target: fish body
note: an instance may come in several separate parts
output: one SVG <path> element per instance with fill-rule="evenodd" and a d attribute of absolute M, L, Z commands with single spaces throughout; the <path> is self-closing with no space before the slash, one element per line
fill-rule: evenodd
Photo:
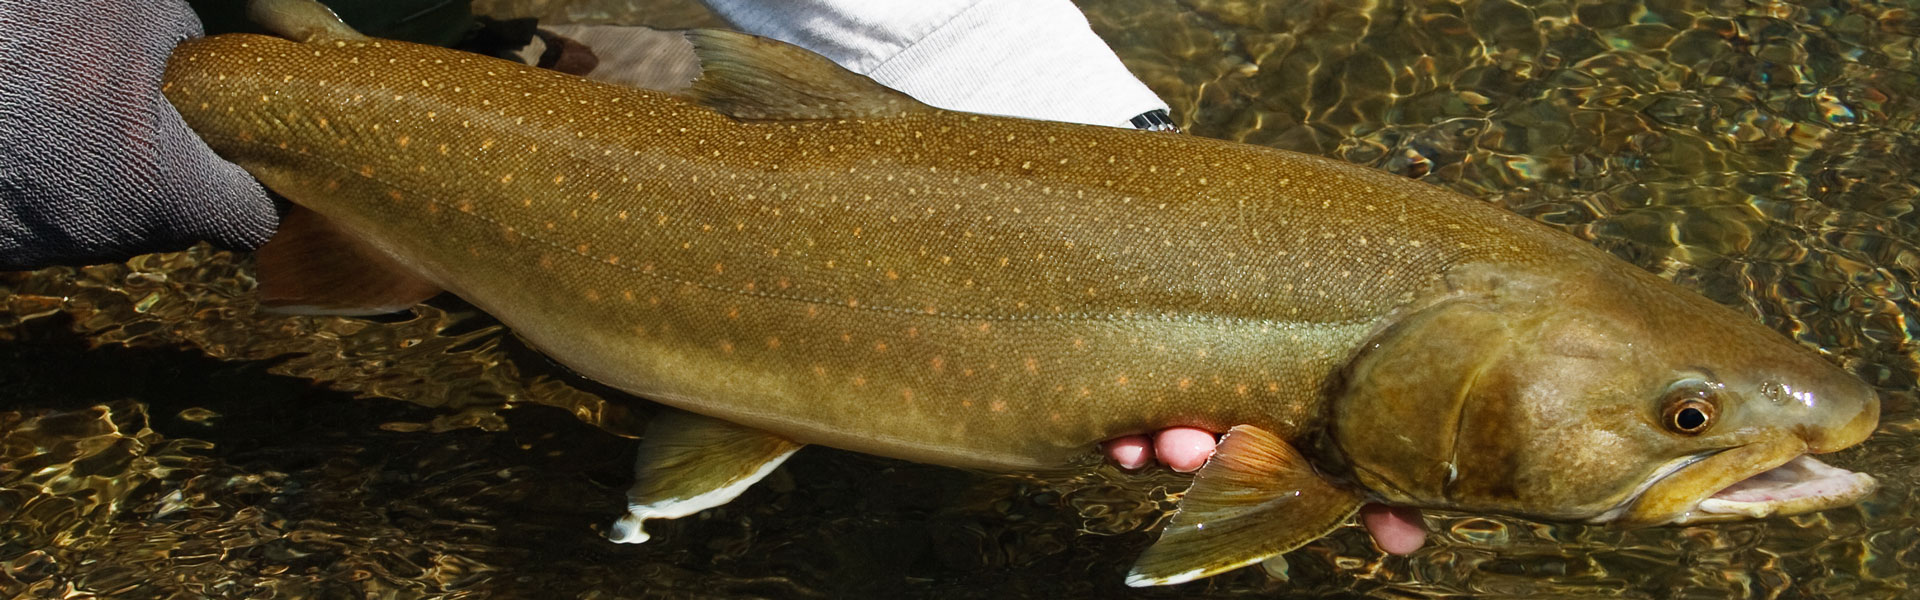
<path fill-rule="evenodd" d="M 217 152 L 399 266 L 495 315 L 536 347 L 590 379 L 715 420 L 722 440 L 786 440 L 737 444 L 748 468 L 697 484 L 677 480 L 643 449 L 642 471 L 669 487 L 635 495 L 671 499 L 673 517 L 724 501 L 804 443 L 940 464 L 1017 471 L 1084 464 L 1102 440 L 1179 425 L 1234 432 L 1199 478 L 1182 512 L 1133 582 L 1166 583 L 1215 572 L 1285 550 L 1186 549 L 1175 539 L 1206 539 L 1194 519 L 1282 518 L 1255 509 L 1206 507 L 1206 489 L 1298 480 L 1316 501 L 1274 538 L 1302 544 L 1342 521 L 1361 500 L 1594 521 L 1658 523 L 1700 514 L 1700 499 L 1761 470 L 1859 442 L 1878 418 L 1872 389 L 1751 321 L 1565 235 L 1469 198 L 1377 171 L 1312 156 L 1209 139 L 958 113 L 928 108 L 793 49 L 735 34 L 696 34 L 708 73 L 685 96 L 624 88 L 438 48 L 322 33 L 303 43 L 266 36 L 221 36 L 183 43 L 166 72 L 166 95 Z M 1871 479 L 1839 495 L 1801 503 L 1808 510 L 1864 496 Z M 1702 414 L 1721 429 L 1678 432 Z M 687 487 L 731 492 L 687 500 Z"/>
<path fill-rule="evenodd" d="M 930 462 L 1001 468 L 1057 466 L 1105 439 L 1173 424 L 1213 428 L 1252 423 L 1290 437 L 1324 412 L 1323 386 L 1390 314 L 1430 288 L 1448 265 L 1477 260 L 1528 264 L 1561 255 L 1593 260 L 1595 251 L 1481 203 L 1389 175 L 1315 157 L 1208 139 L 933 111 L 893 118 L 739 122 L 684 99 L 418 46 L 376 42 L 304 51 L 284 39 L 208 39 L 182 48 L 184 66 L 225 60 L 238 70 L 214 87 L 173 86 L 177 103 L 249 110 L 201 131 L 227 156 L 248 166 L 292 199 L 379 243 L 433 280 L 496 315 L 543 350 L 587 376 L 636 394 L 816 443 Z"/>

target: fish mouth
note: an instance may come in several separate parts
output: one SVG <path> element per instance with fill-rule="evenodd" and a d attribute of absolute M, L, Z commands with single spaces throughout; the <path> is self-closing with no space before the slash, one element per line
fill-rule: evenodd
<path fill-rule="evenodd" d="M 1872 476 L 1835 467 L 1813 458 L 1801 444 L 1763 443 L 1686 456 L 1663 467 L 1641 490 L 1594 521 L 1630 526 L 1705 523 L 1797 515 L 1854 504 L 1873 492 L 1879 484 Z M 1756 472 L 1753 465 L 1765 465 Z"/>
<path fill-rule="evenodd" d="M 1852 504 L 1864 498 L 1877 488 L 1877 481 L 1869 475 L 1831 466 L 1803 453 L 1785 463 L 1736 482 L 1699 501 L 1691 511 L 1687 511 L 1671 522 L 1679 524 L 1797 515 Z"/>

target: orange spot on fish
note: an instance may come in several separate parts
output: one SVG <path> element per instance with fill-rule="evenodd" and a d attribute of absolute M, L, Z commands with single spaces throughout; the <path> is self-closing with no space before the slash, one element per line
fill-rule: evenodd
<path fill-rule="evenodd" d="M 1178 388 L 1183 391 L 1188 390 L 1192 385 L 1192 378 L 1183 378 L 1178 381 Z"/>
<path fill-rule="evenodd" d="M 852 380 L 853 385 L 856 387 L 863 387 L 867 383 L 867 379 L 863 376 L 855 376 Z"/>
<path fill-rule="evenodd" d="M 941 372 L 944 370 L 945 362 L 942 356 L 934 356 L 929 362 L 931 369 L 936 372 Z"/>
<path fill-rule="evenodd" d="M 827 374 L 827 370 L 824 366 L 818 365 L 814 365 L 812 369 L 816 376 L 821 377 L 825 377 Z"/>
<path fill-rule="evenodd" d="M 543 269 L 551 269 L 553 266 L 552 256 L 548 254 L 542 253 L 538 261 L 539 266 Z"/>
<path fill-rule="evenodd" d="M 901 392 L 904 401 L 909 402 L 914 401 L 914 391 L 910 388 L 903 388 Z"/>
<path fill-rule="evenodd" d="M 600 294 L 596 290 L 588 289 L 584 292 L 584 296 L 587 301 L 595 303 L 599 302 L 601 298 Z"/>
<path fill-rule="evenodd" d="M 739 307 L 730 307 L 726 313 L 726 317 L 730 319 L 738 319 L 740 315 Z"/>
<path fill-rule="evenodd" d="M 724 273 L 724 267 L 723 263 L 716 262 L 713 267 L 714 273 L 719 274 Z"/>
<path fill-rule="evenodd" d="M 387 194 L 390 199 L 398 201 L 403 199 L 403 195 L 397 190 L 389 190 Z"/>
<path fill-rule="evenodd" d="M 772 349 L 778 349 L 781 345 L 781 341 L 776 337 L 769 337 L 766 341 L 767 348 Z"/>
<path fill-rule="evenodd" d="M 884 342 L 876 342 L 874 348 L 876 352 L 884 352 L 888 349 L 888 345 Z"/>
<path fill-rule="evenodd" d="M 1002 400 L 995 399 L 991 403 L 990 410 L 997 413 L 1005 411 L 1007 407 L 1006 403 Z"/>
<path fill-rule="evenodd" d="M 369 165 L 362 165 L 358 172 L 361 176 L 366 177 L 372 177 L 374 172 L 373 167 Z"/>
<path fill-rule="evenodd" d="M 576 252 L 580 254 L 584 254 L 588 253 L 589 249 L 589 244 L 581 243 L 575 247 Z"/>
<path fill-rule="evenodd" d="M 408 147 L 410 144 L 410 137 L 404 135 L 397 138 L 396 142 L 399 147 L 404 148 Z"/>
<path fill-rule="evenodd" d="M 990 331 L 991 327 L 990 322 L 982 322 L 975 328 L 982 333 L 986 333 Z"/>
<path fill-rule="evenodd" d="M 1235 387 L 1236 394 L 1241 396 L 1245 396 L 1249 395 L 1250 389 L 1248 385 L 1244 384 L 1240 384 Z"/>
<path fill-rule="evenodd" d="M 1025 368 L 1028 372 L 1037 374 L 1038 368 L 1038 360 L 1033 357 L 1027 357 L 1024 361 Z"/>
<path fill-rule="evenodd" d="M 626 301 L 631 302 L 635 300 L 635 295 L 632 290 L 622 290 L 622 298 Z"/>
<path fill-rule="evenodd" d="M 513 179 L 513 174 L 509 173 L 502 176 L 499 181 L 503 184 L 511 183 Z"/>
<path fill-rule="evenodd" d="M 1116 378 L 1116 385 L 1126 386 L 1129 382 L 1129 378 L 1125 375 L 1121 375 Z"/>
<path fill-rule="evenodd" d="M 886 273 L 886 277 L 891 280 L 898 280 L 900 277 L 898 273 L 894 270 L 890 269 Z"/>
<path fill-rule="evenodd" d="M 719 345 L 720 350 L 725 354 L 732 354 L 734 350 L 734 345 L 728 341 L 722 341 Z"/>

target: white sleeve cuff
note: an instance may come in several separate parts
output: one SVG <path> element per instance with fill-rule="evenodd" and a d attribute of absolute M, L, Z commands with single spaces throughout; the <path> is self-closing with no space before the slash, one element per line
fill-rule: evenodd
<path fill-rule="evenodd" d="M 1126 127 L 1132 117 L 1167 106 L 1128 71 L 1108 46 L 1094 34 L 1083 15 L 1068 0 L 919 0 L 891 2 L 864 0 L 708 0 L 708 5 L 741 30 L 797 44 L 929 104 L 953 110 L 1029 118 Z"/>

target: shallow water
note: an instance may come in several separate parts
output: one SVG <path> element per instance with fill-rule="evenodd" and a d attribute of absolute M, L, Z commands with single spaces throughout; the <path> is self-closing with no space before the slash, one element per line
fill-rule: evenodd
<path fill-rule="evenodd" d="M 1111 596 L 1880 598 L 1907 596 L 1920 580 L 1920 468 L 1914 396 L 1920 311 L 1910 289 L 1919 273 L 1920 5 L 1895 3 L 1571 2 L 1265 2 L 1113 0 L 1083 3 L 1095 25 L 1193 133 L 1318 153 L 1425 179 L 1547 222 L 1756 316 L 1880 387 L 1886 405 L 1881 431 L 1830 462 L 1881 477 L 1885 487 L 1858 507 L 1760 522 L 1634 531 L 1431 514 L 1432 544 L 1410 557 L 1384 557 L 1353 527 L 1289 554 L 1285 581 L 1256 567 L 1173 589 L 1127 590 L 1119 581 L 1183 478 L 1166 473 L 1041 478 L 989 476 L 813 448 L 729 506 L 651 528 L 658 538 L 643 546 L 611 545 L 598 536 L 620 511 L 636 432 L 651 408 L 568 375 L 454 299 L 382 320 L 270 316 L 255 312 L 245 258 L 203 250 L 138 258 L 126 264 L 0 276 L 0 515 L 0 595 L 40 597 L 520 597 Z M 522 1 L 481 8 L 565 20 L 700 24 L 710 19 L 695 7 Z"/>

